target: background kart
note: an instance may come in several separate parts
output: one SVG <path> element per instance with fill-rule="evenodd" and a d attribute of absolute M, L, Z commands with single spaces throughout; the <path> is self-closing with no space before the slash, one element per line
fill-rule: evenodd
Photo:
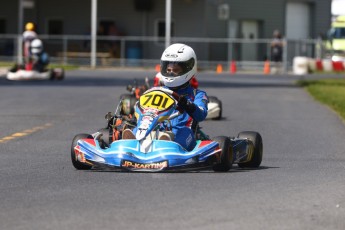
<path fill-rule="evenodd" d="M 145 84 L 141 85 L 138 85 L 136 80 L 134 80 L 134 84 L 132 85 L 127 85 L 127 90 L 131 93 L 127 94 L 123 94 L 120 96 L 120 100 L 124 100 L 123 106 L 124 104 L 125 108 L 123 110 L 123 111 L 127 111 L 127 116 L 129 113 L 133 115 L 134 111 L 134 108 L 135 104 L 139 98 L 146 90 L 150 88 L 150 86 L 147 77 L 145 80 Z M 215 96 L 209 96 L 208 110 L 208 114 L 206 118 L 207 119 L 220 120 L 222 117 L 222 102 Z M 195 78 L 193 78 L 192 86 L 196 88 L 198 87 L 198 84 Z"/>
<path fill-rule="evenodd" d="M 8 71 L 6 75 L 7 80 L 14 80 L 18 81 L 23 80 L 63 80 L 65 76 L 64 69 L 62 68 L 57 68 L 47 69 L 47 70 L 43 72 L 39 72 L 34 70 L 28 70 L 19 68 L 17 69 L 13 69 Z"/>
<path fill-rule="evenodd" d="M 120 139 L 113 141 L 109 136 L 112 132 L 111 130 L 115 128 L 114 121 L 119 118 L 116 114 L 112 116 L 107 115 L 108 123 L 108 127 L 93 134 L 79 134 L 74 137 L 71 148 L 71 157 L 72 163 L 76 169 L 81 170 L 105 168 L 129 171 L 145 171 L 149 172 L 177 170 L 195 170 L 211 168 L 215 171 L 229 171 L 234 163 L 240 167 L 257 168 L 261 164 L 263 153 L 262 139 L 259 133 L 250 131 L 239 133 L 237 137 L 219 136 L 211 139 L 201 131 L 198 125 L 194 126 L 197 139 L 197 144 L 193 150 L 187 151 L 174 141 L 159 140 L 159 131 L 155 128 L 162 122 L 166 122 L 175 117 L 180 115 L 180 112 L 174 113 L 177 104 L 175 98 L 179 97 L 177 94 L 170 90 L 163 88 L 154 88 L 145 92 L 140 98 L 135 109 L 138 116 L 138 121 L 137 126 L 139 131 L 136 134 L 135 139 Z"/>

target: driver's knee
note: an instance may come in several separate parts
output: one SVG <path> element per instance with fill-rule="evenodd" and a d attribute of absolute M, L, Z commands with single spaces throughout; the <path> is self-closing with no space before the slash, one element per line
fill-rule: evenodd
<path fill-rule="evenodd" d="M 175 142 L 179 143 L 182 147 L 189 151 L 193 149 L 196 145 L 196 142 L 195 137 L 191 129 L 187 128 L 180 129 L 176 132 L 175 137 Z"/>

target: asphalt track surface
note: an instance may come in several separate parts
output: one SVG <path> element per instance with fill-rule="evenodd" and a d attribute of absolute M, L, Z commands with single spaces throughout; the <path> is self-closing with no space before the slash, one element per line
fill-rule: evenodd
<path fill-rule="evenodd" d="M 251 130 L 260 132 L 263 138 L 264 152 L 261 168 L 255 170 L 241 169 L 235 165 L 229 173 L 216 173 L 210 171 L 183 173 L 127 173 L 103 171 L 78 171 L 73 168 L 70 158 L 70 145 L 75 134 L 82 133 L 92 133 L 106 125 L 104 114 L 113 110 L 121 94 L 126 93 L 125 87 L 136 79 L 142 82 L 145 76 L 154 76 L 154 71 L 102 70 L 98 71 L 67 71 L 66 80 L 59 82 L 10 82 L 0 77 L 0 217 L 1 229 L 149 229 L 345 229 L 345 125 L 333 111 L 315 101 L 301 88 L 295 86 L 294 82 L 298 77 L 290 76 L 236 75 L 205 73 L 199 73 L 200 87 L 223 101 L 224 119 L 220 121 L 206 121 L 202 123 L 203 130 L 212 137 L 220 135 L 235 136 L 239 131 Z"/>

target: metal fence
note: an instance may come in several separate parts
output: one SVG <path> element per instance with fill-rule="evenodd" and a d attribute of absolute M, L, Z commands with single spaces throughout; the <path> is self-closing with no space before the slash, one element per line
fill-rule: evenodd
<path fill-rule="evenodd" d="M 271 39 L 239 39 L 217 38 L 206 38 L 172 37 L 171 43 L 179 42 L 188 44 L 194 48 L 198 57 L 198 65 L 200 69 L 206 69 L 215 70 L 217 65 L 221 64 L 225 69 L 230 68 L 230 61 L 236 61 L 238 70 L 259 70 L 263 68 L 265 60 L 270 60 L 271 56 L 270 51 L 270 47 Z M 122 37 L 112 36 L 97 36 L 97 44 L 96 67 L 152 67 L 159 64 L 160 55 L 164 49 L 164 38 L 145 36 L 126 36 Z M 40 35 L 39 38 L 43 41 L 45 49 L 50 56 L 52 62 L 57 64 L 87 66 L 91 66 L 91 36 L 69 35 Z M 322 41 L 315 39 L 305 39 L 303 40 L 284 40 L 283 59 L 282 65 L 283 71 L 289 71 L 292 66 L 292 61 L 295 56 L 304 56 L 314 58 L 321 58 L 323 54 Z M 20 36 L 16 35 L 0 35 L 0 60 L 16 62 L 18 59 Z"/>

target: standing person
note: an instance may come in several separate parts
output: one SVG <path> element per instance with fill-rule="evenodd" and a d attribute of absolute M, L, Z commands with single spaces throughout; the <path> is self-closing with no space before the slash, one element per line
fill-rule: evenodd
<path fill-rule="evenodd" d="M 32 61 L 33 66 L 33 70 L 35 70 L 39 72 L 43 72 L 46 71 L 46 67 L 48 66 L 49 62 L 49 57 L 48 55 L 44 50 L 42 41 L 39 39 L 35 39 L 31 42 L 30 47 L 30 53 L 33 63 Z"/>
<path fill-rule="evenodd" d="M 166 48 L 161 57 L 161 69 L 162 79 L 164 86 L 172 90 L 181 96 L 178 102 L 178 107 L 184 112 L 179 116 L 170 120 L 172 129 L 172 135 L 168 135 L 168 133 L 164 133 L 160 138 L 162 140 L 172 140 L 178 143 L 189 152 L 196 146 L 196 140 L 192 128 L 192 122 L 200 122 L 206 119 L 208 111 L 207 105 L 208 103 L 208 97 L 206 92 L 192 87 L 190 82 L 196 73 L 197 69 L 197 59 L 194 51 L 191 47 L 184 44 L 177 43 Z M 123 139 L 135 139 L 136 127 L 133 132 L 129 129 L 123 130 Z M 168 128 L 166 124 L 160 127 L 160 131 L 164 131 Z"/>
<path fill-rule="evenodd" d="M 283 54 L 283 40 L 281 35 L 279 31 L 277 30 L 275 30 L 273 34 L 273 38 L 271 42 L 271 61 L 273 61 L 274 65 L 272 69 L 273 72 L 275 73 L 280 72 Z"/>
<path fill-rule="evenodd" d="M 115 40 L 117 41 L 111 41 L 109 44 L 111 56 L 115 58 L 119 58 L 120 56 L 120 40 Z M 108 29 L 108 34 L 109 36 L 113 36 L 115 37 L 120 36 L 120 32 L 115 23 L 115 22 L 111 24 Z"/>
<path fill-rule="evenodd" d="M 25 30 L 22 35 L 23 39 L 23 54 L 25 59 L 25 63 L 27 63 L 30 56 L 30 52 L 29 49 L 31 42 L 32 41 L 37 38 L 37 34 L 35 31 L 35 27 L 34 23 L 30 22 L 27 22 L 25 26 Z"/>

